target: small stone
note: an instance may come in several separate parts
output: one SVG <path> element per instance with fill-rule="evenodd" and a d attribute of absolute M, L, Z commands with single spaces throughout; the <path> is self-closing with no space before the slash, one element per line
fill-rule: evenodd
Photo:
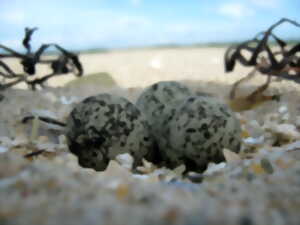
<path fill-rule="evenodd" d="M 226 162 L 231 163 L 237 162 L 241 161 L 241 160 L 240 156 L 236 153 L 232 151 L 225 148 L 224 150 L 223 148 L 223 154 L 225 158 Z"/>
<path fill-rule="evenodd" d="M 117 156 L 116 157 L 116 161 L 120 163 L 121 165 L 127 169 L 131 170 L 133 165 L 134 161 L 133 157 L 129 154 L 127 153 L 123 153 L 125 154 L 121 154 Z"/>
<path fill-rule="evenodd" d="M 248 145 L 254 146 L 258 146 L 263 144 L 265 139 L 264 136 L 260 136 L 256 138 L 250 137 L 243 139 L 243 142 Z"/>
<path fill-rule="evenodd" d="M 262 158 L 261 161 L 261 166 L 267 173 L 272 174 L 274 172 L 273 167 L 269 160 L 265 158 Z"/>
<path fill-rule="evenodd" d="M 52 102 L 56 102 L 57 100 L 57 98 L 54 93 L 50 92 L 47 92 L 43 94 L 45 95 L 43 96 L 47 97 L 45 98 L 51 101 Z"/>
<path fill-rule="evenodd" d="M 288 112 L 288 107 L 285 105 L 283 105 L 279 107 L 278 111 L 280 114 L 284 114 Z"/>
<path fill-rule="evenodd" d="M 8 151 L 8 148 L 4 146 L 0 146 L 0 153 L 4 153 Z"/>

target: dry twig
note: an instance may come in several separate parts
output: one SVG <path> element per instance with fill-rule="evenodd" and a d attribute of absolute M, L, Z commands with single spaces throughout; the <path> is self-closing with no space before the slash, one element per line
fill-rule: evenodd
<path fill-rule="evenodd" d="M 266 101 L 279 99 L 279 95 L 267 96 L 262 94 L 267 88 L 271 81 L 271 77 L 276 77 L 291 80 L 297 83 L 300 83 L 300 57 L 298 53 L 300 53 L 300 43 L 297 43 L 289 48 L 288 43 L 277 37 L 273 32 L 273 30 L 280 25 L 286 22 L 298 27 L 300 27 L 300 24 L 289 19 L 284 18 L 279 21 L 268 28 L 265 32 L 261 32 L 252 39 L 235 46 L 230 46 L 225 53 L 224 57 L 225 65 L 225 71 L 228 72 L 233 71 L 237 61 L 238 62 L 245 66 L 254 68 L 247 76 L 234 83 L 230 95 L 230 104 L 235 111 L 241 111 L 250 109 Z M 266 83 L 259 87 L 247 97 L 236 97 L 236 92 L 241 83 L 249 80 L 254 77 L 254 76 L 257 71 L 264 75 L 268 76 Z M 273 38 L 276 46 L 281 50 L 278 51 L 272 51 L 270 43 L 270 38 Z M 245 50 L 251 54 L 248 60 L 244 54 Z"/>
<path fill-rule="evenodd" d="M 77 76 L 81 76 L 83 73 L 83 69 L 78 57 L 76 54 L 69 51 L 56 44 L 45 44 L 41 45 L 36 52 L 32 52 L 30 43 L 32 35 L 38 28 L 25 28 L 25 36 L 22 43 L 27 52 L 24 53 L 20 53 L 12 49 L 0 44 L 0 50 L 5 53 L 0 53 L 0 75 L 5 81 L 0 83 L 0 91 L 13 86 L 21 82 L 25 82 L 32 90 L 35 90 L 37 85 L 44 87 L 44 83 L 49 79 L 55 76 L 71 73 L 73 73 Z M 16 58 L 20 60 L 20 64 L 22 65 L 24 73 L 20 74 L 15 73 L 2 59 L 6 58 Z M 39 64 L 48 64 L 52 71 L 51 73 L 46 75 L 41 78 L 29 79 L 36 74 L 36 66 Z M 45 51 L 51 47 L 54 47 L 60 54 L 57 58 L 53 59 L 45 60 L 41 58 Z"/>

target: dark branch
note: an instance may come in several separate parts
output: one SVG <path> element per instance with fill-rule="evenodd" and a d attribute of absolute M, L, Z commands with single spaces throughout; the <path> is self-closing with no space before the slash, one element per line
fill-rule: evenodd
<path fill-rule="evenodd" d="M 273 34 L 273 30 L 277 27 L 284 23 L 289 23 L 297 27 L 300 27 L 300 24 L 297 22 L 289 19 L 283 18 L 274 24 L 270 26 L 267 30 L 263 32 L 259 32 L 252 40 L 246 41 L 238 45 L 234 46 L 230 46 L 226 51 L 224 57 L 225 67 L 225 71 L 228 72 L 233 71 L 237 62 L 241 63 L 244 66 L 250 67 L 254 67 L 261 73 L 270 76 L 275 76 L 290 80 L 299 83 L 300 76 L 299 72 L 293 74 L 294 67 L 300 71 L 300 57 L 296 54 L 300 52 L 300 43 L 296 44 L 289 49 L 287 43 L 281 39 L 277 36 Z M 270 36 L 274 41 L 276 46 L 280 47 L 280 51 L 274 52 L 272 50 L 270 42 Z M 248 59 L 244 56 L 242 51 L 247 50 L 251 55 L 250 59 Z M 261 56 L 263 52 L 268 56 Z"/>
<path fill-rule="evenodd" d="M 44 87 L 44 83 L 50 78 L 64 74 L 72 73 L 80 77 L 83 73 L 83 68 L 77 54 L 71 52 L 56 44 L 44 44 L 39 47 L 37 51 L 32 52 L 30 43 L 33 34 L 38 28 L 25 28 L 25 36 L 22 42 L 24 47 L 26 48 L 26 54 L 23 54 L 11 49 L 10 48 L 0 44 L 0 49 L 4 50 L 5 53 L 0 54 L 0 77 L 2 76 L 8 82 L 4 84 L 0 83 L 0 91 L 13 86 L 21 82 L 25 82 L 32 90 L 35 90 L 37 85 Z M 1 60 L 5 58 L 16 58 L 20 60 L 20 63 L 23 67 L 24 74 L 20 75 L 15 73 L 4 61 Z M 36 67 L 41 64 L 47 64 L 52 71 L 51 73 L 40 78 L 32 79 L 26 79 L 30 76 L 34 76 L 36 73 Z M 59 53 L 58 57 L 54 59 L 48 60 L 42 59 L 43 54 L 51 47 L 54 47 Z"/>
<path fill-rule="evenodd" d="M 62 122 L 52 118 L 48 117 L 38 116 L 40 117 L 37 117 L 40 120 L 44 122 L 56 125 L 63 127 L 67 126 L 66 125 L 66 124 Z M 22 119 L 22 123 L 27 123 L 29 121 L 34 119 L 35 117 L 36 116 L 27 116 Z"/>

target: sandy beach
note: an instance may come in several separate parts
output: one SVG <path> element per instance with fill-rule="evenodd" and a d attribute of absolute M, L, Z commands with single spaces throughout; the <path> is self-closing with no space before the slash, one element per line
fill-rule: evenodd
<path fill-rule="evenodd" d="M 180 81 L 193 91 L 209 92 L 227 101 L 232 83 L 245 76 L 251 69 L 238 65 L 232 73 L 225 74 L 223 59 L 225 48 L 176 48 L 172 49 L 145 49 L 114 51 L 90 54 L 80 54 L 80 59 L 84 67 L 84 76 L 76 80 L 72 74 L 50 79 L 47 85 L 53 87 L 38 91 L 13 89 L 5 91 L 1 100 L 0 123 L 0 224 L 10 225 L 37 224 L 41 225 L 66 224 L 88 225 L 93 224 L 113 225 L 134 224 L 213 224 L 243 225 L 284 224 L 299 224 L 300 188 L 299 178 L 300 164 L 300 131 L 299 102 L 300 96 L 297 84 L 287 81 L 273 82 L 267 93 L 280 93 L 281 98 L 279 102 L 270 101 L 256 108 L 236 114 L 241 123 L 242 133 L 242 147 L 239 154 L 227 153 L 225 161 L 217 164 L 209 162 L 208 169 L 201 174 L 185 175 L 185 165 L 172 169 L 163 167 L 144 161 L 137 171 L 130 170 L 130 156 L 111 160 L 105 171 L 100 172 L 80 167 L 76 156 L 70 153 L 63 128 L 37 120 L 24 122 L 24 117 L 30 115 L 52 117 L 64 122 L 75 105 L 85 97 L 105 92 L 125 97 L 134 102 L 147 85 L 164 80 L 175 80 Z M 244 85 L 242 92 L 246 92 L 265 81 L 266 77 L 258 74 L 254 79 Z M 6 60 L 15 71 L 21 72 L 21 67 L 15 59 Z M 44 75 L 50 72 L 44 65 L 38 69 L 38 75 Z"/>
<path fill-rule="evenodd" d="M 226 84 L 230 84 L 244 76 L 252 69 L 243 67 L 238 64 L 233 72 L 229 73 L 225 73 L 224 68 L 224 55 L 226 48 L 221 47 L 217 48 L 203 47 L 198 48 L 171 48 L 120 50 L 116 50 L 100 53 L 92 53 L 88 54 L 82 53 L 79 56 L 84 68 L 84 75 L 99 73 L 109 73 L 118 86 L 125 88 L 134 87 L 144 87 L 158 81 L 165 80 L 179 80 L 202 81 L 212 81 Z M 48 83 L 51 86 L 62 86 L 75 78 L 72 76 L 63 76 L 50 79 Z M 21 71 L 21 67 L 15 59 L 10 59 L 5 61 L 18 71 Z M 47 66 L 42 66 L 37 69 L 37 74 L 43 75 L 49 72 Z M 260 83 L 264 81 L 266 77 L 258 76 L 253 81 Z"/>

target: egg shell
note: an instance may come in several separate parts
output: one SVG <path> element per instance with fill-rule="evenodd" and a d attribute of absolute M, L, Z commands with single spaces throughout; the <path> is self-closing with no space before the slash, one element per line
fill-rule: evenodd
<path fill-rule="evenodd" d="M 192 94 L 188 87 L 178 82 L 174 81 L 161 81 L 150 86 L 141 94 L 136 103 L 136 105 L 146 117 L 149 125 L 151 133 L 156 141 L 159 149 L 165 148 L 166 142 L 166 127 L 173 115 L 178 104 Z"/>
<path fill-rule="evenodd" d="M 99 94 L 99 95 L 89 97 L 76 105 L 67 119 L 66 134 L 69 150 L 77 156 L 79 164 L 83 167 L 92 168 L 98 171 L 105 170 L 110 160 L 115 158 L 118 154 L 128 153 L 132 155 L 134 159 L 134 166 L 139 165 L 143 157 L 150 155 L 153 144 L 149 134 L 149 129 L 145 118 L 137 108 L 136 106 L 124 98 L 107 94 Z"/>
<path fill-rule="evenodd" d="M 218 163 L 225 160 L 222 152 L 223 148 L 226 148 L 237 153 L 239 152 L 241 143 L 241 129 L 240 124 L 235 115 L 229 108 L 228 106 L 215 97 L 202 95 L 203 96 L 195 95 L 189 97 L 178 106 L 169 124 L 166 132 L 168 136 L 167 146 L 163 151 L 164 153 L 163 157 L 168 163 L 170 167 L 175 167 L 181 164 L 185 164 L 188 170 L 191 170 L 201 172 L 206 168 L 209 162 L 213 162 Z"/>

